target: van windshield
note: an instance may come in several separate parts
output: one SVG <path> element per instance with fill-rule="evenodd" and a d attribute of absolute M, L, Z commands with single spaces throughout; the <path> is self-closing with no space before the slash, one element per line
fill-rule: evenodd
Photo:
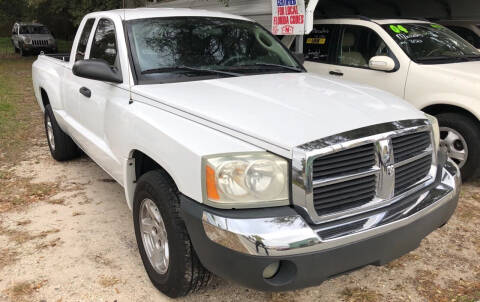
<path fill-rule="evenodd" d="M 216 77 L 236 76 L 265 73 L 294 72 L 303 72 L 303 68 L 280 42 L 266 30 L 256 23 L 247 21 L 230 19 L 206 17 L 177 17 L 173 18 L 157 18 L 133 20 L 128 22 L 128 35 L 138 78 L 162 82 L 188 81 Z"/>
<path fill-rule="evenodd" d="M 48 34 L 50 33 L 47 27 L 46 26 L 30 25 L 22 25 L 20 28 L 20 34 Z"/>
<path fill-rule="evenodd" d="M 401 24 L 387 24 L 382 26 L 392 37 L 411 59 L 418 63 L 431 64 L 460 62 L 476 60 L 480 60 L 480 52 L 473 46 L 456 34 L 442 25 L 431 23 L 405 23 Z"/>

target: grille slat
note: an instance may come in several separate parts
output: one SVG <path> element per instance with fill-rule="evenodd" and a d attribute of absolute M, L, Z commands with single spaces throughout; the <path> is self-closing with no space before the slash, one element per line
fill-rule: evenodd
<path fill-rule="evenodd" d="M 318 215 L 323 215 L 360 206 L 369 202 L 374 198 L 376 183 L 376 175 L 371 175 L 361 178 L 333 184 L 317 188 L 314 189 L 314 207 Z"/>
<path fill-rule="evenodd" d="M 396 163 L 400 162 L 412 157 L 420 154 L 428 148 L 431 144 L 430 136 L 428 132 L 421 132 L 417 133 L 409 134 L 406 135 L 392 138 L 392 142 L 394 157 Z"/>
<path fill-rule="evenodd" d="M 313 165 L 313 178 L 314 180 L 339 176 L 343 174 L 351 174 L 367 170 L 375 165 L 375 156 L 373 144 L 368 144 L 320 157 L 314 160 Z"/>
<path fill-rule="evenodd" d="M 395 196 L 406 191 L 410 187 L 427 176 L 429 172 L 431 167 L 432 159 L 431 155 L 419 159 L 405 165 L 401 166 L 396 169 L 395 180 Z"/>

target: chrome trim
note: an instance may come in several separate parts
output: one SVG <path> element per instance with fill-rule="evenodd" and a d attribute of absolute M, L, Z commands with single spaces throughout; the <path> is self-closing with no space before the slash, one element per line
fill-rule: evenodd
<path fill-rule="evenodd" d="M 425 191 L 409 196 L 407 206 L 398 210 L 386 208 L 359 215 L 360 217 L 341 222 L 331 223 L 315 228 L 310 227 L 306 221 L 299 215 L 279 217 L 244 219 L 222 217 L 203 210 L 202 223 L 207 237 L 214 242 L 235 251 L 256 256 L 284 256 L 323 251 L 376 236 L 400 228 L 418 220 L 444 205 L 458 199 L 460 191 L 461 177 L 457 166 L 449 160 L 443 164 L 442 170 L 438 172 L 436 185 Z M 347 233 L 332 239 L 323 239 L 317 234 L 323 231 L 354 223 L 365 220 L 363 224 Z M 400 217 L 397 219 L 389 220 L 390 217 Z"/>
<path fill-rule="evenodd" d="M 415 161 L 420 159 L 431 154 L 432 154 L 433 150 L 431 146 L 430 148 L 428 148 L 420 154 L 405 160 L 398 163 L 393 164 L 394 167 L 397 168 Z"/>
<path fill-rule="evenodd" d="M 406 195 L 394 196 L 395 167 L 403 162 L 395 164 L 392 143 L 392 138 L 418 132 L 430 131 L 431 143 L 433 138 L 430 122 L 426 119 L 400 121 L 370 126 L 342 133 L 304 144 L 293 149 L 292 156 L 292 201 L 294 205 L 300 208 L 309 215 L 311 222 L 317 224 L 345 218 L 364 212 L 386 206 L 396 201 L 397 197 Z M 371 174 L 375 174 L 377 178 L 376 196 L 372 201 L 359 207 L 325 215 L 319 216 L 314 208 L 313 195 L 313 188 L 320 186 L 353 179 Z M 370 170 L 356 174 L 352 174 L 325 180 L 313 181 L 312 170 L 314 160 L 319 157 L 367 144 L 374 144 L 375 148 L 376 164 Z M 432 165 L 429 175 L 415 184 L 409 187 L 405 193 L 410 194 L 420 189 L 419 184 L 431 184 L 436 171 L 436 151 L 433 143 L 425 151 L 425 156 L 432 153 Z"/>

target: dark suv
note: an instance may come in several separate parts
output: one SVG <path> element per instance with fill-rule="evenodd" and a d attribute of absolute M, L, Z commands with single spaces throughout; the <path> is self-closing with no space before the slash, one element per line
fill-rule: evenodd
<path fill-rule="evenodd" d="M 23 56 L 33 53 L 40 53 L 41 51 L 54 53 L 57 52 L 57 45 L 54 37 L 47 27 L 41 24 L 31 23 L 22 23 L 16 22 L 13 27 L 11 40 L 16 52 L 20 53 Z"/>

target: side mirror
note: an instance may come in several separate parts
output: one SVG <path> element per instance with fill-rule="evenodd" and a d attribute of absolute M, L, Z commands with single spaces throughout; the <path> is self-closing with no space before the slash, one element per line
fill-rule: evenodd
<path fill-rule="evenodd" d="M 87 60 L 80 60 L 75 63 L 72 70 L 73 74 L 79 77 L 95 80 L 116 83 L 122 83 L 123 81 L 121 74 L 113 71 L 106 61 L 97 59 L 91 59 Z"/>
<path fill-rule="evenodd" d="M 395 70 L 396 66 L 395 61 L 391 58 L 387 56 L 375 56 L 370 59 L 369 63 L 369 67 L 374 70 L 376 70 L 388 72 Z"/>
<path fill-rule="evenodd" d="M 294 53 L 294 55 L 299 62 L 303 65 L 305 61 L 305 58 L 303 53 Z"/>

